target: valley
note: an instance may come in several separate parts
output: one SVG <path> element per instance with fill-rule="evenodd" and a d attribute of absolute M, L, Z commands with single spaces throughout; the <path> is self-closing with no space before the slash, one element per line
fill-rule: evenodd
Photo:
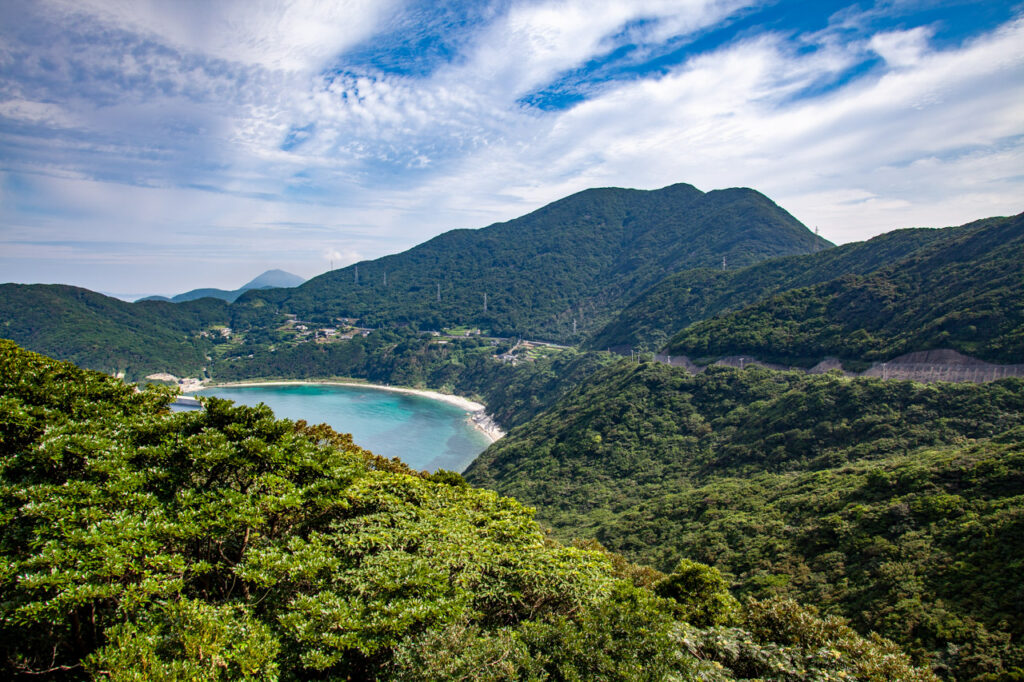
<path fill-rule="evenodd" d="M 1021 585 L 1014 578 L 1024 567 L 1024 437 L 1024 218 L 991 218 L 951 228 L 902 230 L 834 248 L 764 196 L 746 188 L 703 193 L 687 184 L 646 192 L 613 188 L 584 191 L 505 224 L 444 234 L 403 253 L 334 270 L 292 288 L 246 290 L 232 302 L 212 298 L 128 303 L 64 285 L 0 285 L 0 334 L 26 348 L 130 381 L 152 382 L 137 416 L 148 425 L 174 390 L 238 383 L 355 381 L 433 391 L 480 402 L 505 434 L 463 472 L 420 473 L 361 450 L 332 431 L 314 442 L 339 444 L 375 491 L 422 489 L 462 514 L 494 505 L 488 523 L 513 523 L 518 544 L 503 561 L 547 561 L 531 533 L 550 532 L 559 549 L 583 561 L 575 578 L 544 573 L 542 580 L 572 580 L 579 600 L 543 608 L 543 626 L 490 593 L 499 589 L 478 576 L 456 597 L 427 580 L 422 627 L 318 643 L 292 605 L 320 596 L 280 597 L 275 617 L 297 625 L 273 632 L 322 670 L 403 670 L 434 665 L 413 642 L 422 636 L 466 655 L 516 656 L 521 670 L 561 637 L 609 637 L 609 608 L 628 618 L 615 633 L 624 646 L 648 647 L 663 672 L 682 659 L 688 680 L 712 660 L 727 679 L 742 679 L 743 666 L 727 653 L 739 647 L 760 661 L 757 675 L 779 674 L 765 653 L 799 645 L 781 634 L 796 623 L 826 629 L 839 658 L 805 664 L 835 671 L 875 670 L 864 679 L 1007 679 L 1024 665 Z M 248 429 L 271 444 L 285 431 L 327 427 L 272 426 L 270 414 L 213 400 L 201 416 L 175 416 L 173 429 L 191 439 L 189 420 L 224 419 L 229 440 Z M 396 571 L 418 553 L 420 530 L 408 527 L 381 549 L 369 535 L 365 555 L 316 559 L 355 570 Z M 7 391 L 24 403 L 5 403 L 8 456 L 25 458 L 42 435 L 26 422 L 38 413 L 24 381 L 11 374 Z M 76 371 L 8 347 L 11 366 L 45 367 L 51 393 Z M 235 572 L 253 589 L 274 572 L 246 561 L 217 568 Z M 704 576 L 682 596 L 668 587 L 689 571 Z M 86 383 L 102 393 L 122 384 L 88 373 Z M 705 620 L 686 610 L 705 597 L 716 605 Z M 532 644 L 514 654 L 503 622 Z M 512 521 L 504 513 L 520 503 L 536 510 Z M 879 671 L 882 658 L 899 667 L 898 678 Z M 612 648 L 617 665 L 633 665 L 624 649 Z M 10 501 L 26 499 L 9 476 Z M 320 584 L 348 593 L 325 572 Z M 472 631 L 465 651 L 452 638 Z M 681 606 L 656 601 L 671 593 Z"/>

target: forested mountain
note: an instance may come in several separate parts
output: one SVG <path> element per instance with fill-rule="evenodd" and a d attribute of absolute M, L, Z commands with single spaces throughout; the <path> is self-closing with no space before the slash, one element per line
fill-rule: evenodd
<path fill-rule="evenodd" d="M 147 297 L 140 300 L 147 301 L 154 300 L 169 301 L 177 303 L 185 302 L 207 297 L 220 299 L 229 302 L 235 301 L 243 293 L 251 289 L 282 288 L 290 288 L 302 284 L 305 280 L 300 277 L 279 269 L 273 269 L 263 273 L 236 290 L 225 290 L 214 288 L 205 288 L 195 289 L 169 298 L 161 296 L 155 296 Z"/>
<path fill-rule="evenodd" d="M 664 569 L 687 557 L 718 566 L 741 595 L 786 595 L 847 616 L 863 631 L 876 630 L 900 642 L 941 671 L 963 680 L 1024 665 L 1021 572 L 1024 560 L 1024 380 L 1008 379 L 988 384 L 922 384 L 757 369 L 710 368 L 698 376 L 662 364 L 622 362 L 602 371 L 543 413 L 489 448 L 465 471 L 466 479 L 537 507 L 537 517 L 564 538 L 587 535 L 634 560 Z"/>
<path fill-rule="evenodd" d="M 667 351 L 674 355 L 686 355 L 702 363 L 727 355 L 750 355 L 762 360 L 809 366 L 830 355 L 841 359 L 854 368 L 861 368 L 869 362 L 886 360 L 912 351 L 951 348 L 970 356 L 998 363 L 1020 363 L 1024 357 L 1024 228 L 1024 214 L 1008 218 L 993 218 L 946 230 L 903 257 L 866 275 L 849 274 L 809 287 L 790 289 L 736 311 L 686 327 L 668 342 Z"/>
<path fill-rule="evenodd" d="M 656 284 L 624 308 L 605 326 L 584 343 L 585 347 L 596 349 L 625 347 L 655 350 L 663 347 L 671 336 L 693 323 L 710 318 L 725 311 L 737 309 L 788 289 L 811 286 L 847 274 L 864 275 L 900 260 L 928 245 L 955 238 L 957 228 L 935 229 L 918 228 L 892 231 L 864 242 L 851 243 L 810 254 L 776 258 L 741 269 L 696 269 L 680 272 Z"/>
<path fill-rule="evenodd" d="M 525 216 L 477 230 L 453 230 L 405 252 L 326 273 L 293 290 L 246 293 L 238 304 L 258 305 L 325 321 L 341 316 L 359 318 L 365 326 L 412 322 L 428 329 L 457 324 L 480 326 L 499 336 L 522 336 L 549 340 L 578 341 L 634 297 L 667 276 L 684 269 L 721 266 L 723 257 L 731 267 L 743 267 L 774 256 L 811 252 L 830 246 L 765 196 L 751 189 L 727 189 L 704 193 L 689 185 L 680 184 L 653 191 L 610 188 L 587 190 L 558 201 Z"/>
<path fill-rule="evenodd" d="M 549 539 L 519 502 L 467 486 L 456 473 L 424 475 L 365 451 L 329 428 L 275 420 L 267 407 L 249 408 L 210 398 L 205 410 L 169 414 L 170 390 L 135 391 L 133 386 L 19 349 L 9 341 L 0 341 L 0 668 L 6 680 L 277 680 L 281 679 L 438 680 L 689 680 L 788 679 L 933 680 L 929 671 L 914 668 L 890 641 L 861 638 L 841 621 L 783 599 L 737 602 L 716 570 L 691 561 L 680 562 L 670 576 L 636 566 L 596 546 L 565 546 Z"/>
<path fill-rule="evenodd" d="M 108 372 L 125 371 L 131 380 L 152 372 L 196 375 L 208 362 L 209 341 L 203 334 L 216 324 L 249 332 L 248 341 L 272 347 L 273 333 L 288 312 L 308 321 L 333 326 L 339 317 L 358 318 L 364 327 L 405 325 L 433 329 L 471 323 L 500 336 L 520 336 L 577 341 L 641 292 L 670 274 L 689 268 L 719 266 L 723 257 L 735 268 L 776 256 L 814 251 L 829 245 L 764 196 L 748 188 L 703 192 L 683 183 L 654 191 L 609 188 L 588 190 L 553 203 L 521 218 L 477 230 L 453 230 L 403 253 L 325 274 L 293 289 L 251 289 L 227 308 L 212 301 L 185 302 L 179 309 L 160 307 L 164 302 L 144 301 L 130 304 L 74 287 L 42 285 L 4 285 L 0 292 L 0 334 L 32 349 Z"/>
<path fill-rule="evenodd" d="M 129 303 L 81 288 L 62 285 L 35 285 L 1 284 L 0 289 L 0 337 L 9 338 L 31 349 L 73 362 L 81 366 L 113 373 L 124 373 L 129 380 L 138 380 L 150 373 L 172 371 L 197 375 L 208 362 L 206 358 L 214 339 L 200 335 L 203 329 L 216 324 L 227 324 L 230 319 L 227 303 L 218 300 L 206 299 L 178 305 L 156 301 Z"/>

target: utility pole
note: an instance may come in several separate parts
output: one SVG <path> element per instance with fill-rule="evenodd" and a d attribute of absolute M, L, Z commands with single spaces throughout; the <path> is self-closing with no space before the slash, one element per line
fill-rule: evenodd
<path fill-rule="evenodd" d="M 485 291 L 483 294 L 483 312 L 486 313 L 487 311 L 487 294 Z"/>
<path fill-rule="evenodd" d="M 572 322 L 573 326 L 573 334 L 575 335 L 577 332 L 577 323 L 575 318 L 574 317 Z"/>
<path fill-rule="evenodd" d="M 441 302 L 441 286 L 439 282 L 438 282 L 436 286 L 437 286 L 437 302 Z"/>
<path fill-rule="evenodd" d="M 726 258 L 727 257 L 723 256 L 722 261 L 722 270 L 724 271 L 727 269 Z"/>
<path fill-rule="evenodd" d="M 383 276 L 383 284 L 384 288 L 387 288 L 387 273 L 388 272 L 384 271 Z"/>
<path fill-rule="evenodd" d="M 354 282 L 357 286 L 359 282 L 358 269 L 358 265 L 354 265 Z"/>

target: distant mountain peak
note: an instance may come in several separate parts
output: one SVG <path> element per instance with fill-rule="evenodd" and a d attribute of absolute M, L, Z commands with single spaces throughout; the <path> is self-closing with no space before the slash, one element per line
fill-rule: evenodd
<path fill-rule="evenodd" d="M 145 301 L 160 300 L 178 303 L 205 298 L 215 298 L 231 302 L 235 300 L 243 293 L 252 289 L 283 288 L 291 288 L 301 284 L 306 281 L 297 275 L 278 269 L 272 269 L 264 272 L 238 289 L 232 290 L 224 290 L 216 288 L 204 288 L 194 289 L 172 297 L 152 296 L 141 299 Z"/>
<path fill-rule="evenodd" d="M 306 281 L 301 277 L 280 269 L 272 269 L 266 271 L 241 287 L 242 290 L 272 287 L 279 288 L 288 288 L 297 286 Z"/>

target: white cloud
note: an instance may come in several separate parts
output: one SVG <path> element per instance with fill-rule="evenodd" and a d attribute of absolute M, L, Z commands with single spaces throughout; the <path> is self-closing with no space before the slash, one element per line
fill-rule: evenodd
<path fill-rule="evenodd" d="M 326 266 L 401 251 L 444 230 L 506 220 L 588 186 L 656 187 L 686 181 L 705 189 L 744 185 L 761 190 L 833 241 L 850 241 L 902 226 L 950 224 L 1022 210 L 1024 150 L 1024 22 L 1014 22 L 961 48 L 938 51 L 929 44 L 930 29 L 888 32 L 849 45 L 826 32 L 815 37 L 818 50 L 798 50 L 783 36 L 762 34 L 691 59 L 659 76 L 605 84 L 582 103 L 565 111 L 543 112 L 519 105 L 518 98 L 607 53 L 628 24 L 632 42 L 653 42 L 714 25 L 739 5 L 735 2 L 538 2 L 514 6 L 466 42 L 459 56 L 424 76 L 400 76 L 363 70 L 324 76 L 316 68 L 369 35 L 390 6 L 366 3 L 222 4 L 71 2 L 46 0 L 61 13 L 90 16 L 44 45 L 0 44 L 0 62 L 21 80 L 0 90 L 0 116 L 48 129 L 44 134 L 0 129 L 0 149 L 33 150 L 9 157 L 10 171 L 32 186 L 31 193 L 0 186 L 0 241 L 61 241 L 73 227 L 78 239 L 134 243 L 152 281 L 186 271 L 228 289 L 252 277 L 255 262 L 309 276 Z M 838 88 L 825 87 L 873 50 L 886 60 L 876 71 Z M 96 247 L 87 259 L 123 264 L 132 258 Z M 36 257 L 47 247 L 21 245 L 19 254 Z M 116 290 L 124 286 L 102 281 L 91 286 Z M 126 33 L 95 29 L 97 20 Z"/>
<path fill-rule="evenodd" d="M 0 102 L 0 116 L 21 122 L 63 128 L 74 127 L 75 123 L 74 116 L 61 107 L 53 103 L 33 101 L 21 99 L 9 99 Z"/>
<path fill-rule="evenodd" d="M 671 36 L 684 35 L 715 24 L 739 7 L 751 3 L 734 0 L 623 0 L 600 2 L 584 0 L 560 0 L 553 2 L 531 3 L 516 6 L 505 16 L 480 35 L 463 68 L 456 69 L 453 74 L 459 81 L 472 84 L 474 90 L 513 101 L 531 90 L 545 85 L 562 72 L 581 66 L 588 60 L 600 56 L 617 46 L 609 40 L 628 23 L 640 20 L 653 20 L 635 39 L 664 40 Z"/>
<path fill-rule="evenodd" d="M 745 185 L 760 189 L 835 241 L 850 241 L 902 226 L 962 222 L 988 215 L 1020 212 L 1024 192 L 1019 163 L 1024 120 L 1024 22 L 1015 22 L 958 50 L 920 52 L 913 62 L 811 98 L 794 98 L 793 94 L 835 76 L 850 61 L 839 52 L 793 55 L 779 39 L 762 38 L 697 58 L 664 78 L 628 84 L 560 114 L 550 127 L 539 127 L 525 148 L 513 143 L 469 158 L 457 184 L 480 196 L 502 192 L 523 197 L 534 206 L 587 186 L 611 184 L 654 187 L 677 181 L 690 181 L 704 188 Z M 865 200 L 824 205 L 822 198 L 863 192 Z M 984 190 L 966 189 L 972 178 L 984 178 Z"/>
<path fill-rule="evenodd" d="M 899 31 L 875 34 L 870 40 L 869 47 L 880 56 L 892 67 L 903 67 L 912 66 L 918 63 L 927 49 L 932 32 L 928 27 L 918 27 L 907 31 Z"/>
<path fill-rule="evenodd" d="M 283 70 L 309 70 L 318 68 L 328 60 L 371 36 L 379 23 L 396 4 L 393 0 L 178 0 L 171 2 L 162 0 L 44 0 L 53 9 L 70 14 L 87 14 L 107 24 L 152 37 L 159 42 L 189 52 L 198 53 L 230 61 Z"/>

